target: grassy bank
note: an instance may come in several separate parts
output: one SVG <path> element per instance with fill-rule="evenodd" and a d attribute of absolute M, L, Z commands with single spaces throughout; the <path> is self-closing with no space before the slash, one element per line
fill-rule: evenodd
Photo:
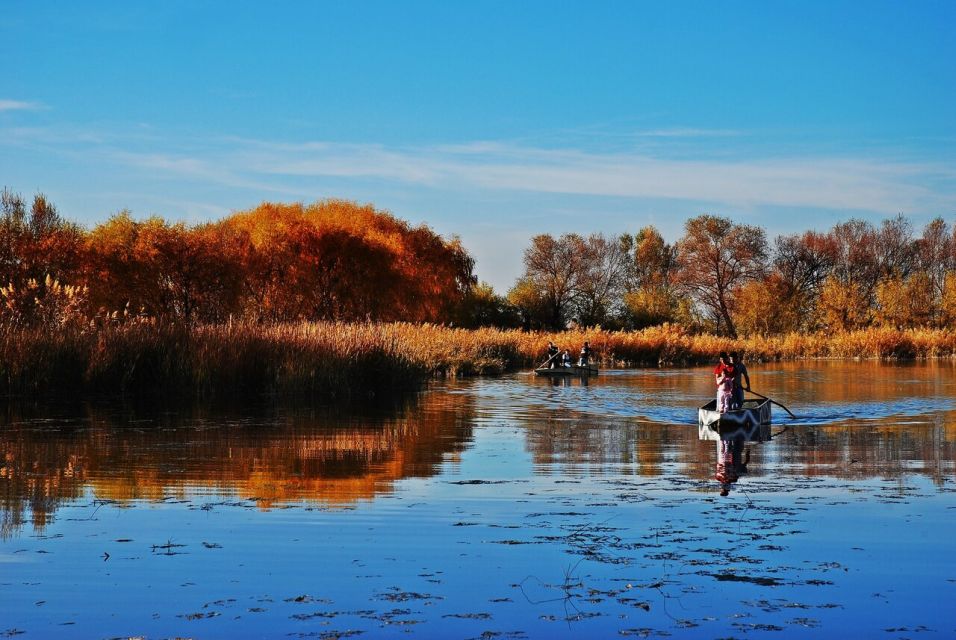
<path fill-rule="evenodd" d="M 250 394 L 279 392 L 334 397 L 363 397 L 416 388 L 430 375 L 420 362 L 411 360 L 387 334 L 374 325 L 308 324 L 266 326 L 237 324 L 188 327 L 157 324 L 135 324 L 94 330 L 57 332 L 19 331 L 5 334 L 0 349 L 0 383 L 4 394 L 25 395 L 52 392 L 70 392 L 190 395 L 197 396 Z"/>
<path fill-rule="evenodd" d="M 665 325 L 636 332 L 610 332 L 597 329 L 544 333 L 486 329 L 472 330 L 454 329 L 435 325 L 315 323 L 266 325 L 244 324 L 186 326 L 144 323 L 101 328 L 50 331 L 22 329 L 4 331 L 0 345 L 0 394 L 26 396 L 49 392 L 156 393 L 203 396 L 261 393 L 299 393 L 319 396 L 360 398 L 418 387 L 431 376 L 493 374 L 516 368 L 529 368 L 540 362 L 548 340 L 575 353 L 587 339 L 606 366 L 682 365 L 713 362 L 719 351 L 740 350 L 753 361 L 813 358 L 873 358 L 894 359 L 953 357 L 956 352 L 956 332 L 949 330 L 912 330 L 872 329 L 843 334 L 796 334 L 735 340 L 709 335 L 690 335 L 678 327 Z"/>

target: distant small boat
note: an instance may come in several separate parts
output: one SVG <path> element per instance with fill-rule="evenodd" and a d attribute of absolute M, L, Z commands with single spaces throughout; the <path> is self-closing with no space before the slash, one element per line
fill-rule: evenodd
<path fill-rule="evenodd" d="M 597 367 L 589 366 L 573 365 L 568 367 L 558 366 L 553 368 L 541 367 L 534 370 L 536 375 L 550 377 L 583 376 L 598 375 L 599 371 Z"/>
<path fill-rule="evenodd" d="M 746 440 L 761 441 L 769 439 L 767 434 L 771 420 L 771 403 L 769 399 L 746 400 L 740 409 L 720 413 L 717 409 L 717 400 L 712 400 L 700 408 L 698 412 L 699 431 L 700 439 L 725 439 L 737 437 L 742 437 Z"/>

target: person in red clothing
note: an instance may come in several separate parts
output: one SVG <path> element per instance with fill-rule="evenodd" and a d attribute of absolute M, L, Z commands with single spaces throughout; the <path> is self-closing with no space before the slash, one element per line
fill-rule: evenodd
<path fill-rule="evenodd" d="M 733 402 L 733 394 L 735 374 L 735 369 L 729 362 L 729 357 L 725 352 L 721 352 L 719 356 L 719 363 L 714 371 L 716 386 L 717 384 L 717 410 L 722 413 L 730 410 Z"/>

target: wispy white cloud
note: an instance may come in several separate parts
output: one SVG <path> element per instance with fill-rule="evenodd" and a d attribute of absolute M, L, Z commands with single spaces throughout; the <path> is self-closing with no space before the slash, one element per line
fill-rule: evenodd
<path fill-rule="evenodd" d="M 75 130 L 9 129 L 0 132 L 0 144 L 36 145 L 46 153 L 57 152 L 104 164 L 103 172 L 123 166 L 167 180 L 230 187 L 288 197 L 313 198 L 318 184 L 347 196 L 352 181 L 447 192 L 481 191 L 506 197 L 513 192 L 682 201 L 725 210 L 788 207 L 883 214 L 945 213 L 956 208 L 956 167 L 940 162 L 902 161 L 887 157 L 820 154 L 816 155 L 764 156 L 738 148 L 735 155 L 689 154 L 684 146 L 679 158 L 666 155 L 667 147 L 636 151 L 602 152 L 571 147 L 547 147 L 489 140 L 426 146 L 396 146 L 316 141 L 294 143 L 231 137 L 164 136 L 161 132 L 136 129 L 124 133 Z M 693 129 L 671 129 L 644 134 L 693 138 L 698 135 L 736 135 L 732 133 Z"/>
<path fill-rule="evenodd" d="M 317 143 L 273 145 L 265 142 L 236 141 L 244 149 L 234 156 L 236 171 L 260 175 L 363 178 L 398 181 L 424 187 L 488 189 L 634 198 L 662 198 L 725 204 L 738 207 L 772 205 L 874 212 L 888 214 L 956 205 L 956 171 L 945 164 L 907 163 L 852 157 L 814 157 L 677 160 L 647 155 L 620 153 L 593 153 L 570 149 L 546 149 L 487 142 L 449 146 L 389 149 L 378 145 Z M 941 181 L 949 190 L 938 188 Z"/>
<path fill-rule="evenodd" d="M 8 99 L 0 99 L 0 112 L 21 110 L 25 111 L 40 110 L 45 107 L 39 103 Z"/>

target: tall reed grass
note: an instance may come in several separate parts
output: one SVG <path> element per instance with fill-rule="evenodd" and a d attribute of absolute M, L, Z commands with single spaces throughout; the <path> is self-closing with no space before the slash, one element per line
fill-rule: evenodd
<path fill-rule="evenodd" d="M 487 329 L 467 330 L 427 324 L 321 323 L 182 325 L 142 322 L 96 328 L 76 327 L 54 331 L 43 329 L 7 329 L 0 332 L 0 394 L 28 396 L 46 392 L 157 393 L 204 396 L 267 393 L 301 393 L 320 396 L 360 398 L 419 387 L 430 377 L 493 374 L 541 363 L 548 340 L 575 353 L 587 339 L 604 366 L 641 366 L 682 365 L 713 362 L 720 351 L 742 350 L 752 360 L 823 358 L 871 358 L 894 359 L 949 357 L 956 355 L 956 331 L 871 329 L 841 334 L 795 334 L 734 340 L 710 335 L 693 335 L 676 326 L 664 325 L 634 332 L 616 332 L 593 329 L 551 333 Z"/>

